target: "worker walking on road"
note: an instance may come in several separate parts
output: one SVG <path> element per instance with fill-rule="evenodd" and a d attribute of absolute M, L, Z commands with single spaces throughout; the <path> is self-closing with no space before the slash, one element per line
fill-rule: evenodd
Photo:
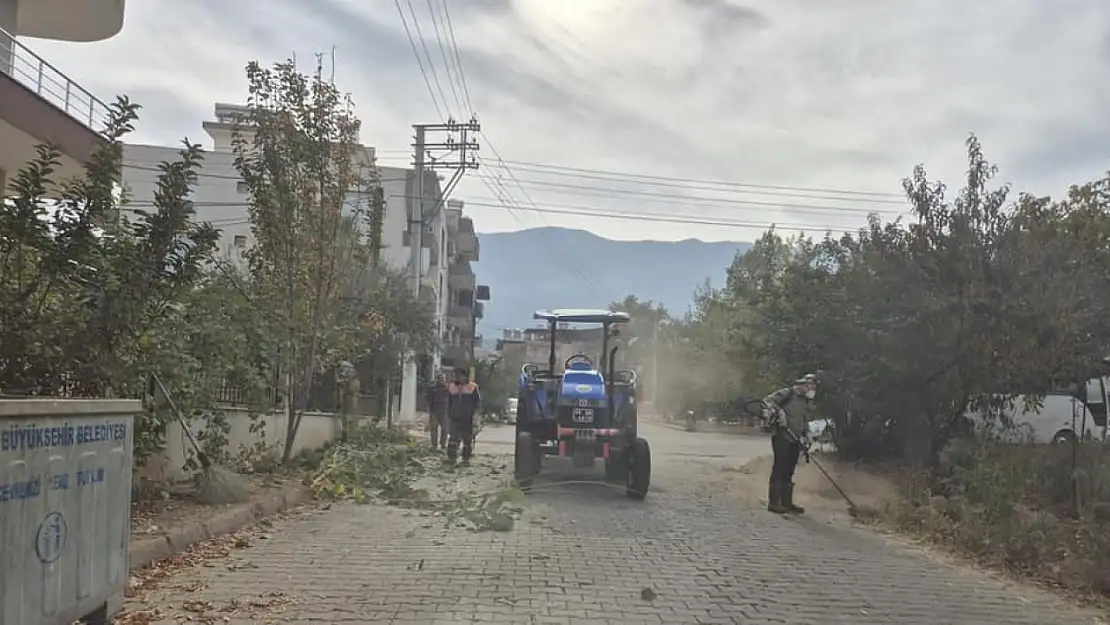
<path fill-rule="evenodd" d="M 818 384 L 817 375 L 808 374 L 794 381 L 793 385 L 776 391 L 764 398 L 763 402 L 768 408 L 772 434 L 773 465 L 769 482 L 768 510 L 777 513 L 804 513 L 804 509 L 793 502 L 793 478 L 800 456 L 809 451 L 809 420 Z"/>
<path fill-rule="evenodd" d="M 465 368 L 457 368 L 455 374 L 455 381 L 449 386 L 448 405 L 449 435 L 447 450 L 447 458 L 449 462 L 454 463 L 458 456 L 458 449 L 461 441 L 462 447 L 462 459 L 464 463 L 469 463 L 473 448 L 475 418 L 478 413 L 481 401 L 481 395 L 477 384 L 469 380 L 469 371 Z"/>
<path fill-rule="evenodd" d="M 442 373 L 438 373 L 434 383 L 427 389 L 426 398 L 428 407 L 431 444 L 433 449 L 446 448 L 448 433 L 448 406 L 449 390 L 446 380 L 446 376 Z"/>

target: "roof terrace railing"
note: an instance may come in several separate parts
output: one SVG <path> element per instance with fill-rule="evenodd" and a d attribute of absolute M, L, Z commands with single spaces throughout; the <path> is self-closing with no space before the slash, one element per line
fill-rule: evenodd
<path fill-rule="evenodd" d="M 0 29 L 0 73 L 6 74 L 76 120 L 97 132 L 102 132 L 101 126 L 107 122 L 110 108 L 103 102 L 34 52 L 22 44 L 6 30 Z"/>

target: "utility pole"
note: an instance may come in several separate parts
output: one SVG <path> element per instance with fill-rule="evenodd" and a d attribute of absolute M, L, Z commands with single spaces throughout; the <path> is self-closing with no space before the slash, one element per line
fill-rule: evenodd
<path fill-rule="evenodd" d="M 652 409 L 658 414 L 657 400 L 658 398 L 658 358 L 659 344 L 658 344 L 660 324 L 660 320 L 657 319 L 653 325 L 652 358 L 652 372 L 651 383 Z"/>
<path fill-rule="evenodd" d="M 652 357 L 651 386 L 651 396 L 652 408 L 657 415 L 659 410 L 657 405 L 658 395 L 658 365 L 659 343 L 660 330 L 662 326 L 668 325 L 668 319 L 662 316 L 662 313 L 657 311 L 653 326 Z"/>
<path fill-rule="evenodd" d="M 413 195 L 406 198 L 406 205 L 413 207 L 408 211 L 408 227 L 410 250 L 410 274 L 412 295 L 419 302 L 421 286 L 424 228 L 433 222 L 465 171 L 479 169 L 475 154 L 480 147 L 472 136 L 480 131 L 480 123 L 473 117 L 469 122 L 463 123 L 450 119 L 445 123 L 414 125 Z M 417 356 L 411 349 L 406 357 L 402 380 L 401 409 L 401 418 L 413 424 L 417 419 L 417 398 L 419 378 L 417 367 Z M 453 170 L 452 176 L 441 190 L 440 197 L 429 211 L 425 210 L 425 179 L 427 171 Z M 439 140 L 429 142 L 427 136 L 433 132 L 442 136 Z M 445 259 L 447 250 L 440 250 L 440 258 Z M 445 295 L 440 292 L 439 299 Z M 437 304 L 436 313 L 440 310 Z"/>

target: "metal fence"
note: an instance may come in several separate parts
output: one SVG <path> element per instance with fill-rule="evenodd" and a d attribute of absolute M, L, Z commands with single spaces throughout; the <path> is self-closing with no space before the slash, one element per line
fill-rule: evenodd
<path fill-rule="evenodd" d="M 6 74 L 76 120 L 98 132 L 102 130 L 101 126 L 107 122 L 110 107 L 34 52 L 16 40 L 14 36 L 0 28 L 0 73 Z"/>

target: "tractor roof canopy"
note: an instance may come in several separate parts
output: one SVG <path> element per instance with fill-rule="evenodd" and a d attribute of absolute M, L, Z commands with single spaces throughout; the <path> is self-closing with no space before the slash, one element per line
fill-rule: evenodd
<path fill-rule="evenodd" d="M 542 320 L 552 323 L 573 323 L 606 324 L 627 323 L 632 319 L 628 313 L 601 309 L 555 309 L 550 311 L 544 310 L 534 312 L 533 319 Z"/>

